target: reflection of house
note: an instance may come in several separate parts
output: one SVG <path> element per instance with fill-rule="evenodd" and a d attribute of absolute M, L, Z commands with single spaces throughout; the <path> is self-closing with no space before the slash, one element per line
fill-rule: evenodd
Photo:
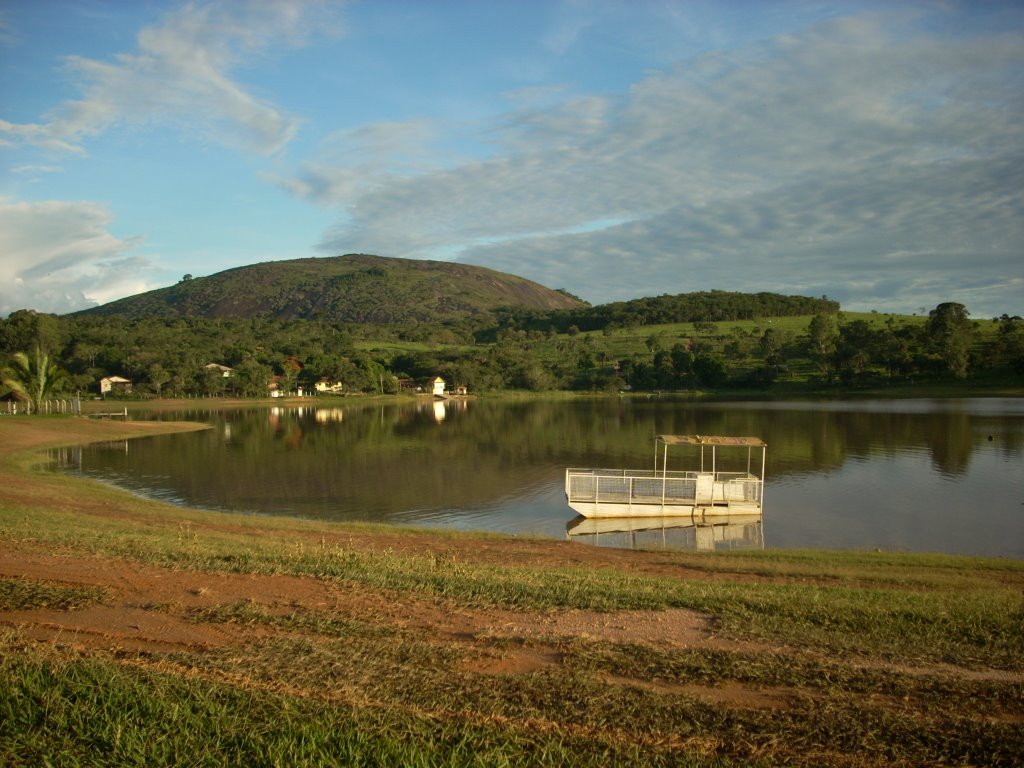
<path fill-rule="evenodd" d="M 445 390 L 446 382 L 440 377 L 438 377 L 433 380 L 432 393 L 435 397 L 445 397 Z"/>
<path fill-rule="evenodd" d="M 316 408 L 314 411 L 315 420 L 319 423 L 341 422 L 344 418 L 344 411 L 340 408 Z"/>
<path fill-rule="evenodd" d="M 118 376 L 103 377 L 99 382 L 99 386 L 100 394 L 104 396 L 110 393 L 114 394 L 123 393 L 130 393 L 132 388 L 132 382 L 128 379 Z"/>
<path fill-rule="evenodd" d="M 215 363 L 210 363 L 205 366 L 206 369 L 211 370 L 216 370 L 220 371 L 223 377 L 227 378 L 233 375 L 233 369 L 227 366 Z"/>

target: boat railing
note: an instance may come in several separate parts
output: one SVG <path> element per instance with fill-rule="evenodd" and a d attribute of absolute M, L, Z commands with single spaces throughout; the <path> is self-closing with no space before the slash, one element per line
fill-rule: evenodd
<path fill-rule="evenodd" d="M 698 479 L 711 478 L 710 497 L 700 499 L 700 503 L 725 504 L 730 502 L 761 503 L 762 483 L 756 476 L 743 472 L 653 471 L 647 470 L 597 469 L 566 469 L 565 491 L 568 502 L 583 502 L 627 504 L 694 504 L 698 496 Z"/>

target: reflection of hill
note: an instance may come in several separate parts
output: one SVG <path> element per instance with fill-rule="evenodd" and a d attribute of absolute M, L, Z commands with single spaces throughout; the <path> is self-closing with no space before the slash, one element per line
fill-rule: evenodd
<path fill-rule="evenodd" d="M 326 418 L 310 408 L 224 412 L 210 415 L 216 429 L 135 442 L 127 455 L 107 452 L 98 461 L 120 473 L 130 473 L 146 484 L 162 486 L 191 503 L 238 509 L 335 517 L 376 517 L 399 511 L 477 506 L 560 482 L 565 466 L 647 467 L 653 463 L 652 437 L 658 433 L 758 435 L 769 443 L 767 481 L 769 485 L 791 475 L 836 470 L 849 459 L 927 450 L 935 466 L 948 476 L 965 472 L 976 446 L 991 434 L 1002 452 L 1021 453 L 1019 419 L 956 411 L 932 411 L 894 402 L 850 410 L 831 403 L 698 404 L 667 399 L 605 398 L 547 402 L 450 402 L 440 423 L 432 408 L 419 404 L 348 406 Z"/>

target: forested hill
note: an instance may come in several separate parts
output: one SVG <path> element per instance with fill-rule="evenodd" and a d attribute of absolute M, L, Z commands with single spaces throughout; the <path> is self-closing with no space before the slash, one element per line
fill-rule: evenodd
<path fill-rule="evenodd" d="M 350 253 L 344 256 L 269 262 L 231 269 L 207 277 L 187 278 L 175 285 L 130 297 L 77 313 L 83 315 L 119 316 L 129 319 L 186 317 L 232 319 L 266 318 L 283 319 L 318 319 L 329 322 L 376 324 L 434 323 L 470 318 L 487 319 L 497 310 L 532 311 L 572 310 L 585 305 L 579 300 L 520 277 L 480 267 L 448 262 L 390 258 Z"/>
<path fill-rule="evenodd" d="M 643 298 L 594 306 L 582 306 L 571 309 L 542 312 L 515 311 L 511 313 L 517 326 L 530 330 L 545 330 L 550 327 L 564 333 L 571 327 L 584 331 L 676 323 L 709 323 L 779 317 L 807 316 L 823 313 L 829 314 L 839 312 L 839 302 L 823 297 L 819 298 L 763 292 L 747 293 L 714 290 Z"/>
<path fill-rule="evenodd" d="M 693 293 L 644 298 L 581 309 L 577 313 L 589 328 L 603 328 L 613 322 L 624 326 L 687 322 L 710 322 L 807 315 L 839 312 L 839 303 L 825 297 L 819 298 L 763 292 L 745 293 L 713 290 Z"/>

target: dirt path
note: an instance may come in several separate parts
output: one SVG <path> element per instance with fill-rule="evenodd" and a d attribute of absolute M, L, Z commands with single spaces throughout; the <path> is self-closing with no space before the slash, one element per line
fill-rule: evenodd
<path fill-rule="evenodd" d="M 471 642 L 476 638 L 523 638 L 562 636 L 616 642 L 635 642 L 660 647 L 722 646 L 711 634 L 708 617 L 685 610 L 598 613 L 582 611 L 542 612 L 454 609 L 431 600 L 402 597 L 400 601 L 370 590 L 310 577 L 180 571 L 111 558 L 82 556 L 27 542 L 0 541 L 0 578 L 21 579 L 64 587 L 101 587 L 108 593 L 104 602 L 73 610 L 47 608 L 0 612 L 0 624 L 42 640 L 115 650 L 163 651 L 175 648 L 199 650 L 252 640 L 252 629 L 234 624 L 204 625 L 187 619 L 191 612 L 244 602 L 279 614 L 300 609 L 365 620 L 369 616 L 382 625 L 416 629 L 435 638 Z"/>

